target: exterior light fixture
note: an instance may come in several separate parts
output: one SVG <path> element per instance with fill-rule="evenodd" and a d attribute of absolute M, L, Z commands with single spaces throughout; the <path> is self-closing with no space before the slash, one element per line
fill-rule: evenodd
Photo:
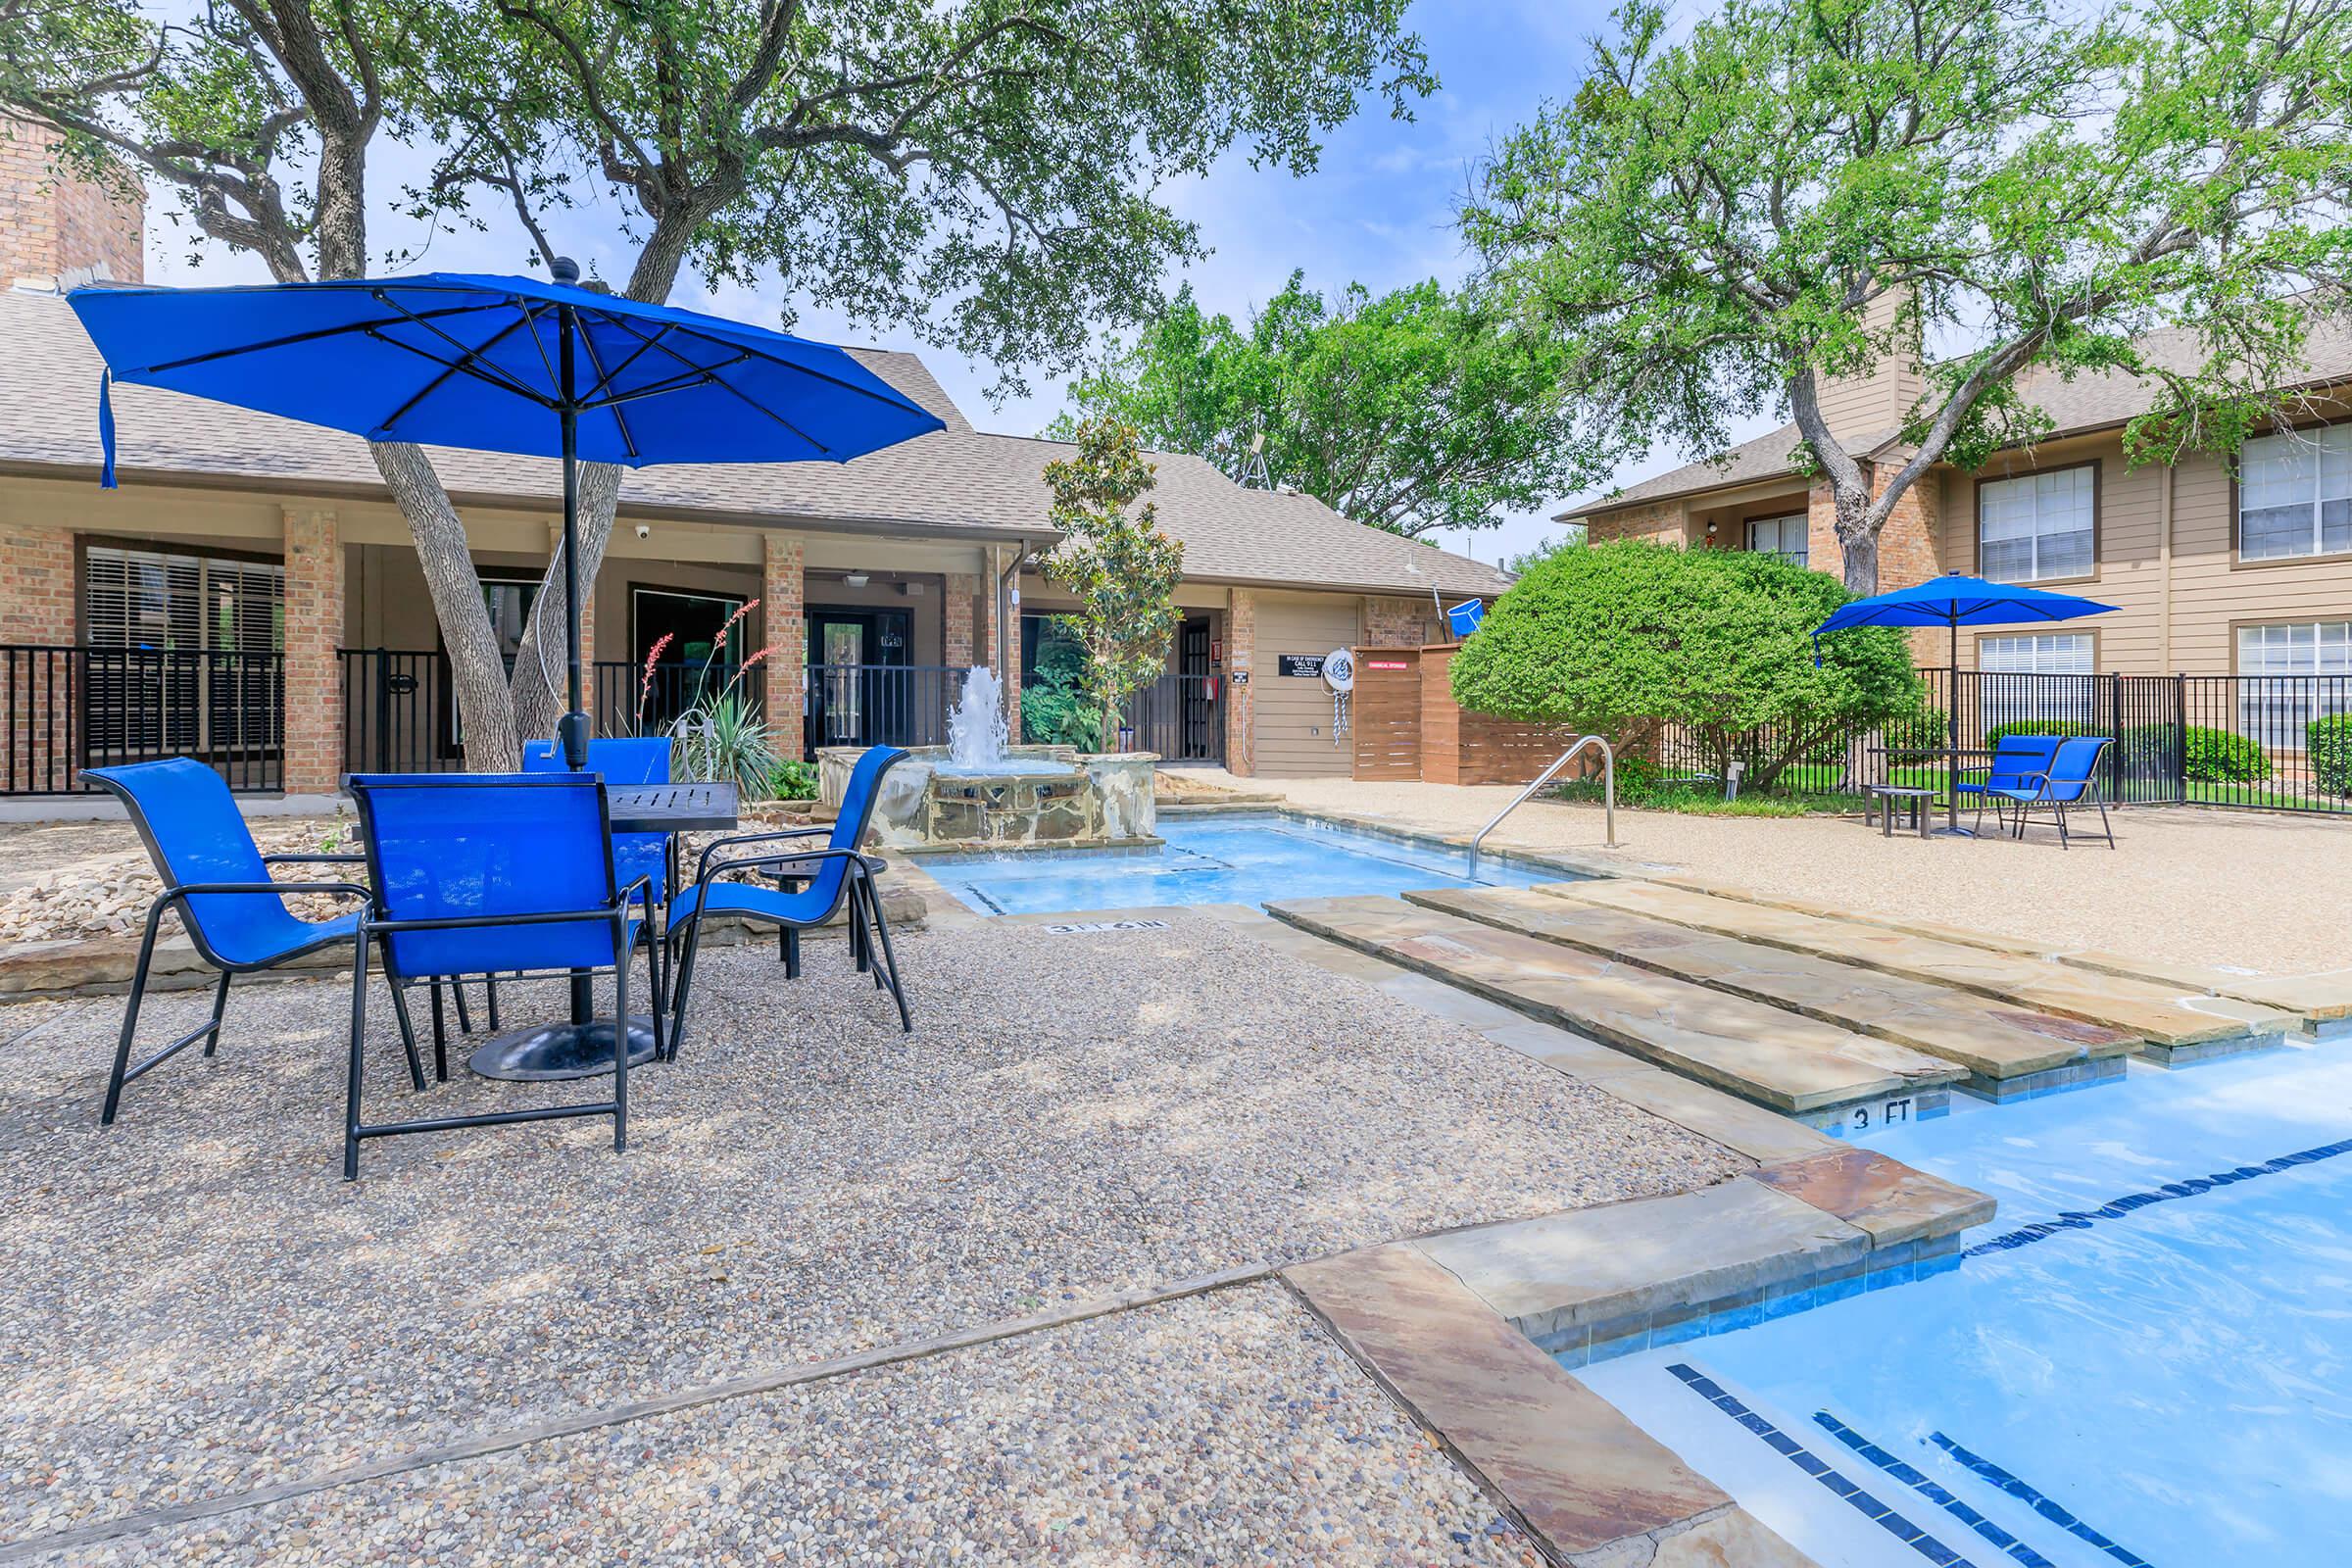
<path fill-rule="evenodd" d="M 870 579 L 869 574 L 862 571 L 856 571 L 845 574 L 845 582 L 849 587 L 861 589 L 866 587 Z"/>

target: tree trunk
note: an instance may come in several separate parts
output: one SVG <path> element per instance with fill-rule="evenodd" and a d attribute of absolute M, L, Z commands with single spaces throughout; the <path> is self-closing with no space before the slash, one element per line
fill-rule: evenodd
<path fill-rule="evenodd" d="M 1879 592 L 1880 568 L 1879 534 L 1869 515 L 1870 508 L 1867 496 L 1853 497 L 1838 493 L 1836 499 L 1838 512 L 1836 527 L 1841 555 L 1843 583 L 1848 592 L 1858 597 L 1869 597 Z"/>
<path fill-rule="evenodd" d="M 524 738 L 553 738 L 558 718 L 566 710 L 566 618 L 568 611 L 561 557 L 553 551 L 520 644 L 511 681 L 511 713 L 518 734 Z M 580 472 L 580 511 L 576 529 L 580 549 L 579 579 L 589 604 L 614 520 L 621 471 L 616 465 L 583 464 Z M 593 662 L 583 672 L 585 699 L 594 702 Z"/>
<path fill-rule="evenodd" d="M 410 527 L 448 653 L 469 771 L 514 771 L 520 767 L 518 735 L 502 657 L 461 522 L 433 467 L 417 446 L 407 443 L 369 443 L 370 454 Z"/>

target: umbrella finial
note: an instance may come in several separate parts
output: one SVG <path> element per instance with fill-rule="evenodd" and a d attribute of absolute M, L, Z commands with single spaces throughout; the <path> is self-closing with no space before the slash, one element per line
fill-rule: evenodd
<path fill-rule="evenodd" d="M 550 274 L 554 282 L 564 285 L 576 285 L 581 274 L 577 263 L 567 257 L 557 257 L 550 262 Z"/>

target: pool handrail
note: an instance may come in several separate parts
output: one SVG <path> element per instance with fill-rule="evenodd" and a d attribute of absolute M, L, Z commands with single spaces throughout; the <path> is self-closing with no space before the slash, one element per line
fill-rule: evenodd
<path fill-rule="evenodd" d="M 1614 751 L 1606 738 L 1597 734 L 1587 734 L 1580 737 L 1478 831 L 1469 846 L 1467 870 L 1470 881 L 1477 879 L 1481 844 L 1490 833 L 1572 760 L 1589 747 L 1597 747 L 1602 755 L 1604 769 L 1604 818 L 1605 848 L 1618 848 L 1614 833 Z"/>

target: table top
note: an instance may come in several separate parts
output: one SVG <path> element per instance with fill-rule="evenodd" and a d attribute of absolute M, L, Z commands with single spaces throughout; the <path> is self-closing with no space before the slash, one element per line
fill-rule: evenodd
<path fill-rule="evenodd" d="M 611 826 L 614 832 L 678 832 L 733 829 L 739 822 L 739 799 L 737 787 L 729 783 L 690 783 L 609 788 L 608 805 Z"/>
<path fill-rule="evenodd" d="M 1911 797 L 1916 796 L 1925 797 L 1934 796 L 1939 792 L 1935 789 L 1926 787 L 1884 784 L 1865 785 L 1866 792 L 1874 795 Z"/>

